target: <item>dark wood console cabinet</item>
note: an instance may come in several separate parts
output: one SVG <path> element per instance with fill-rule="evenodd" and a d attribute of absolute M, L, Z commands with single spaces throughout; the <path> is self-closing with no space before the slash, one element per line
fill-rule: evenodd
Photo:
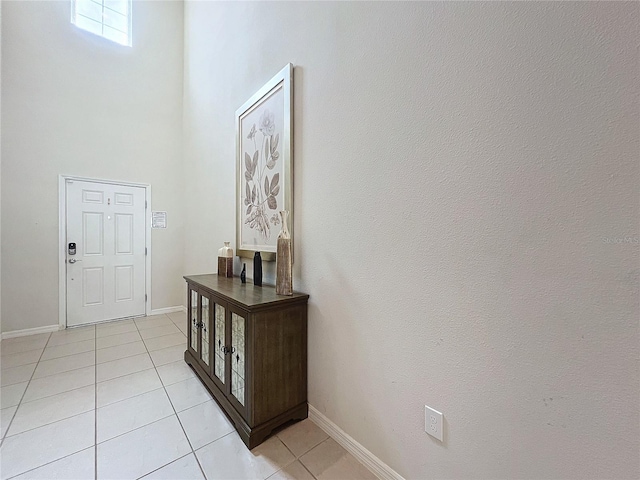
<path fill-rule="evenodd" d="M 276 295 L 274 288 L 269 286 L 257 287 L 250 283 L 242 284 L 238 277 L 228 278 L 214 275 L 184 276 L 188 286 L 187 312 L 188 330 L 188 346 L 184 358 L 232 420 L 241 438 L 250 449 L 258 445 L 276 428 L 293 419 L 304 419 L 308 416 L 307 393 L 307 307 L 308 295 L 296 293 L 292 296 Z"/>

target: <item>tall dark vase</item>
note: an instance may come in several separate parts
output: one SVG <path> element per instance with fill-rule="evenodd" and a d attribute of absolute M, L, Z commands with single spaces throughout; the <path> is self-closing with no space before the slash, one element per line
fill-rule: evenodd
<path fill-rule="evenodd" d="M 253 273 L 254 285 L 258 286 L 262 286 L 262 261 L 260 251 L 255 252 L 254 259 L 254 269 Z"/>

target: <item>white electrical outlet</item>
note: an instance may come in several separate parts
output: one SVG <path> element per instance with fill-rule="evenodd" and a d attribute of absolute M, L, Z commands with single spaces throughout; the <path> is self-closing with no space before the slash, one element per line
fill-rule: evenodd
<path fill-rule="evenodd" d="M 425 405 L 425 430 L 428 434 L 441 441 L 443 441 L 443 414 Z"/>

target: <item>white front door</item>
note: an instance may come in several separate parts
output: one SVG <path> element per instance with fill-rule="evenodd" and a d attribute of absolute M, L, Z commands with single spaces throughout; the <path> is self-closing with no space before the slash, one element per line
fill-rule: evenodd
<path fill-rule="evenodd" d="M 66 180 L 66 266 L 67 326 L 72 326 L 145 314 L 145 188 L 86 181 Z M 69 247 L 74 242 L 76 248 L 75 255 L 70 254 Z"/>

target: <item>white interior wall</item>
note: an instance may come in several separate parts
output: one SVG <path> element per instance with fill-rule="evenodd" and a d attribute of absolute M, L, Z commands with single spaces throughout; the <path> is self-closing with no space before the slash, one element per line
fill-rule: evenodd
<path fill-rule="evenodd" d="M 295 91 L 295 279 L 297 288 L 310 294 L 310 402 L 406 478 L 552 478 L 638 478 L 638 401 L 638 201 L 638 3 L 549 4 L 188 4 L 186 11 L 184 125 L 187 181 L 182 185 L 179 147 L 182 35 L 182 8 L 168 2 L 136 2 L 140 43 L 125 58 L 101 41 L 68 26 L 68 2 L 2 2 L 2 303 L 3 331 L 57 323 L 57 174 L 65 173 L 153 183 L 154 209 L 169 211 L 169 230 L 154 232 L 154 309 L 182 302 L 182 228 L 185 232 L 185 273 L 214 272 L 215 251 L 224 240 L 234 240 L 234 110 L 287 62 L 297 65 Z M 440 445 L 422 432 L 425 402 L 445 412 L 446 440 Z M 97 91 L 105 91 L 105 102 L 90 99 Z"/>
<path fill-rule="evenodd" d="M 182 304 L 183 199 L 181 144 L 183 55 L 183 2 L 133 2 L 133 48 L 123 47 L 78 29 L 70 23 L 70 1 L 3 1 L 2 86 L 2 301 L 3 332 L 58 324 L 58 175 L 62 174 L 152 184 L 152 209 L 168 211 L 168 229 L 152 231 L 152 288 L 151 307 L 155 309 Z"/>
<path fill-rule="evenodd" d="M 187 207 L 185 265 L 187 274 L 215 271 L 215 252 L 224 240 L 235 240 L 235 110 L 288 62 L 295 64 L 295 287 L 309 294 L 309 402 L 406 478 L 639 478 L 638 287 L 639 283 L 638 40 L 639 4 L 599 2 L 421 3 L 225 3 L 189 2 L 185 4 L 185 65 L 184 128 Z M 442 445 L 424 434 L 424 404 L 444 412 L 446 431 Z M 635 239 L 628 243 L 609 243 L 623 237 Z"/>
<path fill-rule="evenodd" d="M 1 189 L 2 153 L 2 124 L 1 120 L 2 114 L 2 96 L 0 93 L 0 240 L 2 231 L 1 224 L 2 226 L 1 215 L 1 196 Z M 1 91 L 2 79 L 2 71 L 1 67 L 2 63 L 2 3 L 0 0 L 0 89 Z M 0 334 L 2 331 L 2 308 L 1 299 L 2 285 L 1 278 L 2 264 L 1 247 L 0 250 Z"/>

